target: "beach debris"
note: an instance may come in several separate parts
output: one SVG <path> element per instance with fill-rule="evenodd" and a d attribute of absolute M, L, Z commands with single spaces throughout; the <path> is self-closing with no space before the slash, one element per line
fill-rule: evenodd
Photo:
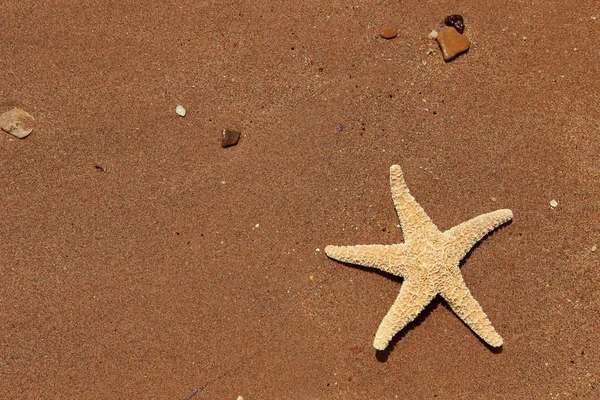
<path fill-rule="evenodd" d="M 441 50 L 444 60 L 448 61 L 465 52 L 470 48 L 470 41 L 466 36 L 461 34 L 453 27 L 444 27 L 439 33 L 436 39 Z"/>
<path fill-rule="evenodd" d="M 404 278 L 399 294 L 378 328 L 373 345 L 378 350 L 384 350 L 392 338 L 408 324 L 439 294 L 446 300 L 452 310 L 480 337 L 492 347 L 500 347 L 503 343 L 502 337 L 497 333 L 479 304 L 473 297 L 465 283 L 458 266 L 460 261 L 469 253 L 474 246 L 490 232 L 511 220 L 513 216 L 511 209 L 504 209 L 477 216 L 444 232 L 439 231 L 409 191 L 399 165 L 393 165 L 390 169 L 390 183 L 393 201 L 401 223 L 405 242 L 387 245 L 325 246 L 325 252 L 328 257 L 339 261 L 378 269 Z"/>
<path fill-rule="evenodd" d="M 392 24 L 393 25 L 388 25 L 384 27 L 380 34 L 381 37 L 385 39 L 392 39 L 396 37 L 397 35 L 397 26 Z"/>
<path fill-rule="evenodd" d="M 186 110 L 183 106 L 179 105 L 178 105 L 175 110 L 176 114 L 182 117 L 184 117 L 186 114 Z"/>
<path fill-rule="evenodd" d="M 450 15 L 446 17 L 444 22 L 446 26 L 454 27 L 460 34 L 463 34 L 465 27 L 463 17 L 460 15 L 454 14 L 456 15 Z"/>
<path fill-rule="evenodd" d="M 226 128 L 222 130 L 221 145 L 223 148 L 235 145 L 238 143 L 241 134 L 239 131 L 231 129 Z"/>
<path fill-rule="evenodd" d="M 558 201 L 554 199 L 550 201 L 550 205 L 553 209 L 554 208 L 558 206 Z"/>
<path fill-rule="evenodd" d="M 338 134 L 344 131 L 344 127 L 341 123 L 337 125 L 335 129 L 335 133 L 339 133 Z"/>
<path fill-rule="evenodd" d="M 31 126 L 34 117 L 25 111 L 19 108 L 14 108 L 0 115 L 0 128 L 4 131 L 20 139 L 27 137 L 31 133 L 33 129 Z"/>

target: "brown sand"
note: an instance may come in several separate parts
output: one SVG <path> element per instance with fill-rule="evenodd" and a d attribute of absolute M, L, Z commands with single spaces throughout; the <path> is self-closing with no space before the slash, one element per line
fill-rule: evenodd
<path fill-rule="evenodd" d="M 35 131 L 24 141 L 0 134 L 0 236 L 0 392 L 2 398 L 73 398 L 256 399 L 533 398 L 600 397 L 600 251 L 590 251 L 600 243 L 598 30 L 600 23 L 597 1 L 486 2 L 460 6 L 450 1 L 388 3 L 288 1 L 264 5 L 259 2 L 141 1 L 90 2 L 6 0 L 0 6 L 0 110 L 21 107 L 36 117 Z M 493 234 L 471 253 L 462 269 L 466 282 L 506 343 L 499 353 L 489 349 L 438 299 L 395 341 L 388 352 L 377 355 L 371 341 L 402 283 L 385 275 L 328 260 L 322 250 L 326 244 L 394 243 L 402 240 L 388 187 L 388 167 L 400 163 L 411 191 L 442 230 L 500 207 L 514 210 L 514 222 Z M 449 14 L 463 14 L 472 46 L 469 52 L 446 64 L 428 34 Z M 225 126 L 243 131 L 239 145 L 224 150 L 218 141 Z M 379 37 L 381 26 L 399 24 L 399 36 L 391 41 Z M 179 103 L 189 111 L 183 119 L 174 113 Z"/>

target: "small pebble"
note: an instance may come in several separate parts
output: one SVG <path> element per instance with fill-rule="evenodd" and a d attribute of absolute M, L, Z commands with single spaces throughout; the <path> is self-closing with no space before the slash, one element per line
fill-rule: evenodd
<path fill-rule="evenodd" d="M 35 118 L 23 110 L 18 108 L 15 108 L 0 115 L 0 128 L 4 131 L 20 139 L 27 137 L 32 131 L 31 122 Z"/>
<path fill-rule="evenodd" d="M 380 34 L 381 37 L 387 39 L 391 39 L 396 37 L 397 35 L 397 26 L 395 25 L 389 25 L 385 27 L 384 27 Z"/>
<path fill-rule="evenodd" d="M 553 200 L 550 201 L 550 205 L 553 209 L 554 208 L 558 206 L 558 201 L 557 201 L 553 199 Z"/>
<path fill-rule="evenodd" d="M 597 250 L 597 246 L 595 245 L 591 247 L 591 251 L 594 252 Z"/>
<path fill-rule="evenodd" d="M 460 33 L 453 27 L 446 27 L 440 31 L 436 39 L 441 50 L 445 61 L 449 61 L 451 60 L 460 54 L 466 52 L 470 47 L 470 42 L 468 38 Z"/>
<path fill-rule="evenodd" d="M 450 15 L 445 18 L 445 25 L 452 27 L 454 27 L 461 35 L 464 31 L 464 27 L 465 28 L 463 17 L 460 15 Z"/>
<path fill-rule="evenodd" d="M 186 110 L 183 106 L 179 105 L 178 105 L 175 110 L 175 111 L 179 116 L 184 117 L 186 114 Z"/>
<path fill-rule="evenodd" d="M 429 34 L 429 36 L 428 34 L 429 39 L 436 39 L 438 35 L 438 32 L 436 30 L 432 30 Z"/>
<path fill-rule="evenodd" d="M 235 145 L 238 143 L 240 137 L 240 133 L 241 132 L 226 128 L 222 130 L 221 145 L 223 148 Z"/>
<path fill-rule="evenodd" d="M 340 133 L 344 131 L 344 128 L 342 124 L 338 124 L 335 129 L 336 134 L 337 133 Z"/>

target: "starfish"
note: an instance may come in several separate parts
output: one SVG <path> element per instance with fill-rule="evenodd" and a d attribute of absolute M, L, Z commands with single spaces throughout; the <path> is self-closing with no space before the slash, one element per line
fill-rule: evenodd
<path fill-rule="evenodd" d="M 374 347 L 379 350 L 384 350 L 392 338 L 409 323 L 438 295 L 442 296 L 458 316 L 482 339 L 492 347 L 502 347 L 503 340 L 493 327 L 480 305 L 471 294 L 464 281 L 459 268 L 459 262 L 477 242 L 499 226 L 511 220 L 513 215 L 511 210 L 503 209 L 478 216 L 444 232 L 440 231 L 410 193 L 404 179 L 400 166 L 394 164 L 390 169 L 390 182 L 393 201 L 399 218 L 404 236 L 404 243 L 384 245 L 326 246 L 325 251 L 328 257 L 340 261 L 381 270 L 405 279 L 394 303 L 381 322 L 374 339 Z"/>

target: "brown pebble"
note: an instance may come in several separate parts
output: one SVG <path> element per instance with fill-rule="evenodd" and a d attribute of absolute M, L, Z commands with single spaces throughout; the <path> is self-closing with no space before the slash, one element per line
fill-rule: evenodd
<path fill-rule="evenodd" d="M 0 115 L 0 128 L 4 131 L 20 139 L 24 138 L 30 134 L 33 129 L 30 125 L 35 118 L 23 110 L 18 108 L 15 108 Z"/>
<path fill-rule="evenodd" d="M 389 25 L 385 27 L 384 27 L 380 34 L 381 37 L 387 39 L 391 39 L 396 37 L 397 35 L 397 26 L 395 25 Z"/>
<path fill-rule="evenodd" d="M 235 145 L 238 143 L 240 136 L 240 132 L 232 129 L 224 128 L 222 134 L 221 141 L 221 145 L 223 148 Z"/>
<path fill-rule="evenodd" d="M 463 17 L 460 15 L 450 15 L 445 18 L 445 25 L 453 27 L 461 34 L 463 34 L 465 27 Z"/>
<path fill-rule="evenodd" d="M 449 61 L 458 55 L 467 51 L 470 46 L 470 42 L 468 38 L 460 33 L 453 27 L 446 27 L 440 31 L 436 39 L 441 50 L 445 61 Z"/>

